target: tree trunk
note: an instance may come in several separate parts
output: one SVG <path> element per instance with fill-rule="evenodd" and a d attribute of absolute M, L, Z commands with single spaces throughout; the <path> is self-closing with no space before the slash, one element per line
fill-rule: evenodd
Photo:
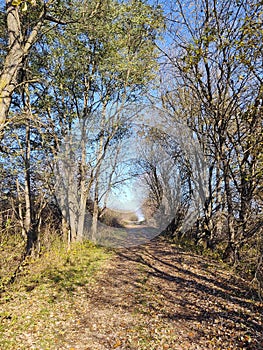
<path fill-rule="evenodd" d="M 81 241 L 84 237 L 84 231 L 87 202 L 87 196 L 88 190 L 86 187 L 86 179 L 87 175 L 86 168 L 86 144 L 85 129 L 84 127 L 84 132 L 82 133 L 81 148 L 81 155 L 80 176 L 80 187 L 79 192 L 80 190 L 79 207 L 78 223 L 77 232 L 77 240 Z"/>
<path fill-rule="evenodd" d="M 9 110 L 13 93 L 18 84 L 17 79 L 19 71 L 22 67 L 24 58 L 26 57 L 42 25 L 44 18 L 44 11 L 40 14 L 38 22 L 32 30 L 27 39 L 22 36 L 21 25 L 18 6 L 12 6 L 12 0 L 6 0 L 7 16 L 7 28 L 9 40 L 9 50 L 7 55 L 5 58 L 2 71 L 0 77 L 0 132 L 5 126 L 6 120 Z"/>
<path fill-rule="evenodd" d="M 98 178 L 94 181 L 96 181 L 95 186 L 95 190 L 93 208 L 92 224 L 91 229 L 91 237 L 94 242 L 98 241 L 97 240 L 97 230 L 99 211 L 99 202 L 98 197 L 99 195 L 98 190 L 99 188 L 98 183 L 99 185 Z"/>
<path fill-rule="evenodd" d="M 0 78 L 0 131 L 4 126 L 5 121 L 8 113 L 11 102 L 11 97 L 17 83 L 17 75 L 22 66 L 24 54 L 22 46 L 22 37 L 20 25 L 20 20 L 18 11 L 18 7 L 12 5 L 12 0 L 6 1 L 7 11 L 7 26 L 9 38 L 9 51 L 5 59 L 2 72 Z"/>
<path fill-rule="evenodd" d="M 227 218 L 227 225 L 228 241 L 227 246 L 223 255 L 223 260 L 225 260 L 230 262 L 234 264 L 237 262 L 239 255 L 238 248 L 239 250 L 238 243 L 237 241 L 236 243 L 235 221 L 233 207 L 233 203 L 230 183 L 229 168 L 226 158 L 223 161 L 224 173 L 224 177 L 225 191 L 227 206 L 228 213 Z"/>
<path fill-rule="evenodd" d="M 25 162 L 25 171 L 24 188 L 25 204 L 25 208 L 24 227 L 27 235 L 27 239 L 26 254 L 29 255 L 33 253 L 37 239 L 36 227 L 33 224 L 32 215 L 32 211 L 31 188 L 31 181 L 30 158 L 31 151 L 30 142 L 30 127 L 29 124 L 26 128 L 26 139 Z"/>

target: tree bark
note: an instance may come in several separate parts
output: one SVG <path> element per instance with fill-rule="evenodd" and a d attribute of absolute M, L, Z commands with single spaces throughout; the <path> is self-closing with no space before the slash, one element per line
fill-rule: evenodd
<path fill-rule="evenodd" d="M 18 6 L 12 6 L 12 0 L 6 0 L 7 16 L 7 27 L 9 43 L 9 50 L 7 55 L 5 58 L 3 68 L 0 77 L 0 131 L 2 131 L 6 124 L 6 121 L 10 106 L 13 93 L 18 84 L 17 80 L 18 74 L 22 67 L 24 58 L 28 55 L 29 50 L 30 50 L 43 23 L 45 11 L 42 11 L 39 16 L 39 20 L 32 30 L 28 37 L 29 38 L 24 38 L 22 34 Z"/>

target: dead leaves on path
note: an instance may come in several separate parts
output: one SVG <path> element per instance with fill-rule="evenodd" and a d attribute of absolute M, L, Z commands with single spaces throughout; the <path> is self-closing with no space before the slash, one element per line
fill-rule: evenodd
<path fill-rule="evenodd" d="M 159 350 L 238 349 L 255 350 L 263 349 L 262 305 L 250 298 L 251 294 L 245 282 L 239 279 L 215 263 L 189 254 L 172 247 L 163 242 L 156 241 L 146 246 L 119 251 L 119 256 L 114 258 L 100 272 L 92 284 L 80 285 L 70 293 L 51 290 L 42 293 L 42 299 L 38 300 L 39 292 L 36 288 L 23 294 L 28 296 L 27 300 L 21 301 L 21 308 L 29 308 L 32 318 L 23 320 L 28 324 L 26 332 L 28 339 L 20 337 L 20 343 L 25 345 L 24 349 L 41 349 L 59 350 Z M 14 321 L 13 316 L 19 317 L 15 310 L 10 307 L 3 322 L 7 325 Z M 40 308 L 30 310 L 30 300 L 39 303 Z M 37 323 L 35 315 L 39 318 Z"/>
<path fill-rule="evenodd" d="M 146 250 L 140 249 L 123 252 L 121 258 L 123 265 L 124 276 L 129 275 L 136 285 L 140 284 L 140 292 L 129 298 L 131 310 L 135 311 L 139 316 L 136 321 L 142 326 L 136 330 L 138 338 L 146 340 L 149 349 L 161 349 L 161 339 L 166 339 L 162 342 L 171 349 L 263 349 L 262 305 L 250 299 L 251 294 L 246 284 L 229 272 L 198 256 L 193 256 L 176 250 L 162 243 L 152 243 Z M 157 329 L 165 329 L 166 333 L 170 333 L 168 338 Z M 137 344 L 133 349 L 143 349 L 142 345 Z M 125 297 L 125 289 L 118 292 Z M 137 273 L 133 268 L 137 263 Z M 127 259 L 130 265 L 127 270 Z M 123 278 L 115 276 L 119 281 Z M 136 337 L 132 339 L 136 342 Z"/>

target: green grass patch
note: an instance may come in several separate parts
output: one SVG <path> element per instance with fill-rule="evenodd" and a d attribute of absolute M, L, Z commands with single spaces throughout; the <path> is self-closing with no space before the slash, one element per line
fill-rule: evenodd
<path fill-rule="evenodd" d="M 81 310 L 80 300 L 79 296 L 85 294 L 87 286 L 96 282 L 96 276 L 102 268 L 110 259 L 113 254 L 103 248 L 97 247 L 88 242 L 79 243 L 73 244 L 69 252 L 66 246 L 61 243 L 57 242 L 50 251 L 45 252 L 40 258 L 34 259 L 27 259 L 23 265 L 15 282 L 11 285 L 6 287 L 1 296 L 0 303 L 0 349 L 12 350 L 17 349 L 27 349 L 31 348 L 40 349 L 57 349 L 63 346 L 65 341 L 63 334 L 67 330 L 73 328 L 78 321 Z"/>

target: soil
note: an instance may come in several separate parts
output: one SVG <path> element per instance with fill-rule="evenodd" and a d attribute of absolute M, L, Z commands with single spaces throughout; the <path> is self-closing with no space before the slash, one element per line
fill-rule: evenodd
<path fill-rule="evenodd" d="M 218 263 L 202 257 L 188 253 L 179 248 L 168 244 L 164 240 L 156 239 L 148 244 L 133 248 L 117 250 L 117 257 L 113 258 L 108 266 L 100 272 L 95 284 L 81 289 L 76 297 L 75 305 L 78 309 L 78 324 L 73 325 L 71 330 L 67 330 L 64 341 L 68 346 L 64 349 L 99 350 L 121 349 L 125 350 L 198 349 L 263 349 L 263 340 L 262 305 L 253 294 L 247 283 L 233 274 Z"/>

